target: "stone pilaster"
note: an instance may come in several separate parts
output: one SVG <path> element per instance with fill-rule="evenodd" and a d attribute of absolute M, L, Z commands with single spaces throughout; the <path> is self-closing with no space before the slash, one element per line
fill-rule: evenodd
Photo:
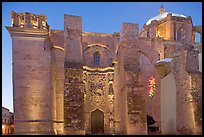
<path fill-rule="evenodd" d="M 52 74 L 54 87 L 53 94 L 53 100 L 54 104 L 53 108 L 54 114 L 55 116 L 53 120 L 54 120 L 54 126 L 55 134 L 64 134 L 64 49 L 57 46 L 53 46 L 52 50 L 53 62 L 54 65 L 52 69 L 54 69 Z"/>

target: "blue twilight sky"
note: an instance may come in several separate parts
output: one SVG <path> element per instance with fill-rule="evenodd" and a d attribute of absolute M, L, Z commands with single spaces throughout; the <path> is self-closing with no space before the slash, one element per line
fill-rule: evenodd
<path fill-rule="evenodd" d="M 36 14 L 40 14 L 41 13 L 47 16 L 47 21 L 51 28 L 52 29 L 56 29 L 63 30 L 64 26 L 64 14 L 69 14 L 73 15 L 82 16 L 82 27 L 83 31 L 97 32 L 110 33 L 119 32 L 121 26 L 123 22 L 135 23 L 139 24 L 140 31 L 142 27 L 151 17 L 158 15 L 159 7 L 163 4 L 167 12 L 179 13 L 187 16 L 191 16 L 193 21 L 193 25 L 202 25 L 202 2 L 58 2 L 48 2 L 50 3 L 42 2 L 3 2 L 2 5 L 2 106 L 9 108 L 10 111 L 13 112 L 13 102 L 12 67 L 12 43 L 11 38 L 9 34 L 5 28 L 5 26 L 10 26 L 11 22 L 10 13 L 12 10 L 16 12 L 28 12 Z"/>

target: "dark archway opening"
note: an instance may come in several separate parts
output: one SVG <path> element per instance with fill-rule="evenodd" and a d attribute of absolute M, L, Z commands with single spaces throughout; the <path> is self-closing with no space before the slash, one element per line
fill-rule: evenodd
<path fill-rule="evenodd" d="M 100 55 L 98 51 L 96 51 L 93 56 L 94 67 L 95 66 L 100 66 Z"/>
<path fill-rule="evenodd" d="M 159 131 L 159 127 L 154 125 L 156 124 L 154 123 L 156 123 L 153 117 L 149 115 L 147 115 L 147 123 L 148 133 L 152 133 L 157 132 Z"/>
<path fill-rule="evenodd" d="M 104 132 L 104 113 L 98 109 L 97 109 L 91 113 L 91 134 L 103 134 Z"/>

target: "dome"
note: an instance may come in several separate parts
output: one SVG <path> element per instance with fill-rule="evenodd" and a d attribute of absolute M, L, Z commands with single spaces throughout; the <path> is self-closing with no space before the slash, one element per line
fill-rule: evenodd
<path fill-rule="evenodd" d="M 173 13 L 169 12 L 165 12 L 149 19 L 146 24 L 147 25 L 148 25 L 152 22 L 150 21 L 157 20 L 158 21 L 168 16 L 166 15 L 170 13 L 171 13 L 173 17 L 174 16 L 179 17 L 187 18 L 187 17 L 181 14 Z"/>

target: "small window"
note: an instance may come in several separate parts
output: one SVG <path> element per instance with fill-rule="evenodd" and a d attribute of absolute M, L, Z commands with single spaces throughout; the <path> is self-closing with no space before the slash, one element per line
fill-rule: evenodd
<path fill-rule="evenodd" d="M 94 66 L 99 66 L 100 64 L 100 55 L 98 51 L 96 52 L 95 52 L 93 56 L 94 58 L 93 57 L 94 62 Z"/>
<path fill-rule="evenodd" d="M 177 39 L 175 40 L 180 41 L 182 40 L 181 36 L 181 32 L 182 31 L 178 30 L 177 35 Z"/>
<path fill-rule="evenodd" d="M 158 54 L 158 60 L 160 60 L 160 54 Z"/>

